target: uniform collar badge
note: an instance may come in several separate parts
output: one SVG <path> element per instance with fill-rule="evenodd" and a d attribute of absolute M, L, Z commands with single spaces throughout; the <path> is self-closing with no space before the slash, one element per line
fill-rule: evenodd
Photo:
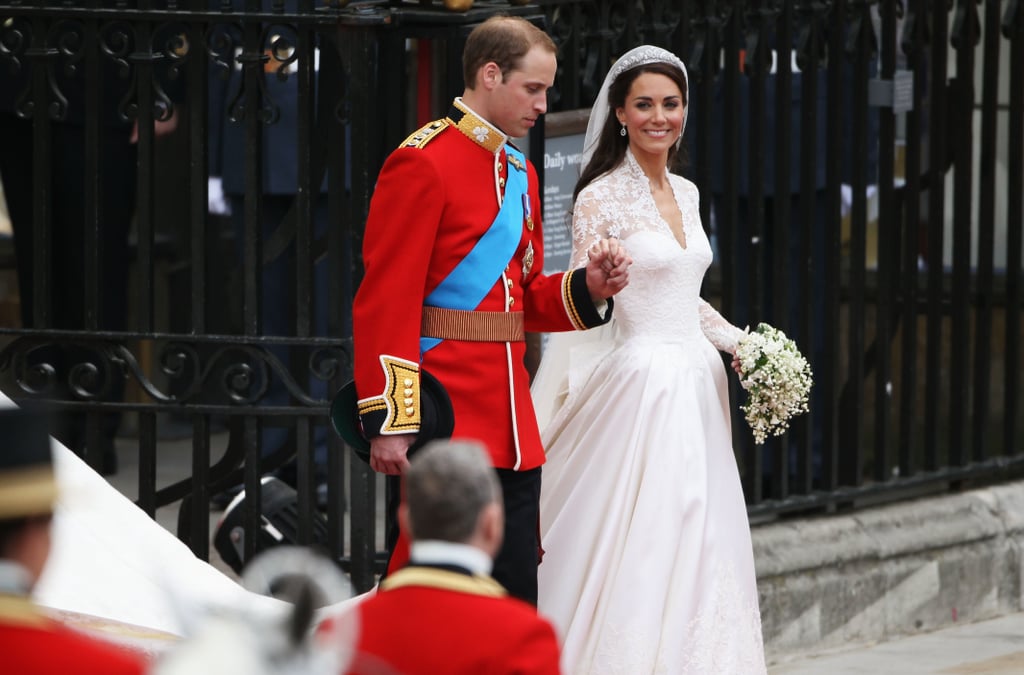
<path fill-rule="evenodd" d="M 496 154 L 507 141 L 507 136 L 497 128 L 471 110 L 460 98 L 455 98 L 447 116 L 451 123 L 473 142 L 489 152 Z"/>

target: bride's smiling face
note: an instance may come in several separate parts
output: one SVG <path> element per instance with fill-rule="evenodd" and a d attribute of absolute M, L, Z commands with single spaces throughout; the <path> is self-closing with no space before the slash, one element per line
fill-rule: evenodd
<path fill-rule="evenodd" d="M 681 90 L 671 78 L 658 73 L 645 72 L 639 75 L 633 82 L 625 98 L 625 105 L 615 110 L 618 121 L 626 128 L 630 147 L 634 155 L 666 155 L 678 139 L 685 119 L 686 105 Z"/>

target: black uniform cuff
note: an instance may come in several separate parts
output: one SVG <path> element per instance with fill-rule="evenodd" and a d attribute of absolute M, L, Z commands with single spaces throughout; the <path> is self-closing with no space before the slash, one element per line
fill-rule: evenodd
<path fill-rule="evenodd" d="M 611 318 L 614 304 L 612 298 L 606 299 L 607 307 L 603 317 L 592 299 L 586 281 L 586 269 L 582 267 L 567 273 L 571 275 L 568 286 L 570 303 L 582 328 L 591 328 L 606 324 Z"/>

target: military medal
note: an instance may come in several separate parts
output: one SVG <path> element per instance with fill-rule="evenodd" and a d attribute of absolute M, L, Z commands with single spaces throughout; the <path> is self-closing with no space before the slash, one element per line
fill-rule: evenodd
<path fill-rule="evenodd" d="M 531 202 L 528 194 L 524 194 L 522 198 L 523 200 L 523 208 L 525 216 L 525 221 L 527 230 L 532 232 L 534 228 L 531 212 Z"/>
<path fill-rule="evenodd" d="M 526 277 L 532 268 L 534 260 L 534 250 L 532 245 L 532 241 L 529 241 L 522 260 L 523 276 Z"/>

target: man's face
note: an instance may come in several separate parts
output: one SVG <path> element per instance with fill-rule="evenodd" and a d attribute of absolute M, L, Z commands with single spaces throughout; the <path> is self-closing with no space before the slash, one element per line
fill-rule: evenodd
<path fill-rule="evenodd" d="M 516 138 L 525 136 L 536 123 L 539 116 L 545 113 L 547 108 L 547 90 L 553 85 L 557 66 L 556 55 L 540 46 L 535 46 L 521 59 L 520 68 L 512 71 L 494 88 L 490 107 L 491 115 L 489 120 L 510 137 Z"/>
<path fill-rule="evenodd" d="M 51 549 L 51 515 L 28 518 L 25 525 L 15 537 L 12 550 L 3 552 L 27 570 L 30 576 L 33 585 L 41 576 Z"/>

